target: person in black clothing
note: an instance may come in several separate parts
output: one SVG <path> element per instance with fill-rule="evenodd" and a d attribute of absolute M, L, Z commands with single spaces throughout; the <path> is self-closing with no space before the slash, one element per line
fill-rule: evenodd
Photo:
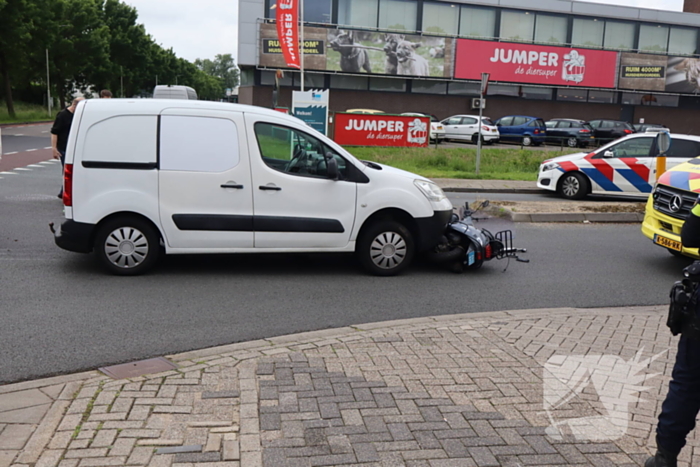
<path fill-rule="evenodd" d="M 678 350 L 667 395 L 658 418 L 656 433 L 657 452 L 654 456 L 646 460 L 645 467 L 676 467 L 678 455 L 686 443 L 686 436 L 696 427 L 696 418 L 700 410 L 700 336 L 684 326 L 678 345 Z M 684 247 L 689 248 L 700 248 L 700 197 L 693 207 L 681 230 L 681 240 Z M 696 321 L 700 317 L 696 315 L 700 312 L 700 304 L 695 304 Z"/>
<path fill-rule="evenodd" d="M 52 155 L 54 159 L 60 159 L 62 166 L 63 166 L 65 159 L 65 155 L 68 138 L 73 118 L 74 112 L 79 102 L 85 98 L 79 97 L 73 100 L 70 106 L 59 112 L 51 129 L 51 141 L 53 154 Z M 57 198 L 62 198 L 63 194 L 62 188 Z"/>

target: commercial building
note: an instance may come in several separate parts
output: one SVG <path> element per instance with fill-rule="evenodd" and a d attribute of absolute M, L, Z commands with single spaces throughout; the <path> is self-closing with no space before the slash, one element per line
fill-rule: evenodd
<path fill-rule="evenodd" d="M 663 123 L 675 131 L 700 135 L 700 46 L 700 18 L 698 1 L 686 0 L 686 12 L 671 12 L 565 0 L 491 0 L 469 1 L 386 0 L 304 0 L 305 87 L 330 89 L 330 111 L 341 111 L 351 108 L 374 108 L 393 113 L 413 111 L 431 113 L 441 118 L 460 113 L 473 113 L 482 71 L 492 74 L 484 114 L 494 118 L 518 113 L 546 118 L 565 117 L 586 119 L 609 118 L 632 122 Z M 277 106 L 290 107 L 292 89 L 299 89 L 300 73 L 286 68 L 276 39 L 275 18 L 276 0 L 239 0 L 239 60 L 242 78 L 238 102 L 272 107 L 276 70 L 285 70 L 277 97 Z"/>

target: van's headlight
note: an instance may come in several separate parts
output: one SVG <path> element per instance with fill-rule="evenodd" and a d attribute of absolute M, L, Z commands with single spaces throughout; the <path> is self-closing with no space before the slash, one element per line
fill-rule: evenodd
<path fill-rule="evenodd" d="M 415 179 L 414 183 L 419 190 L 431 201 L 438 202 L 446 198 L 446 197 L 442 189 L 435 183 L 423 180 Z"/>
<path fill-rule="evenodd" d="M 557 169 L 561 166 L 558 163 L 554 162 L 550 162 L 548 163 L 543 164 L 541 170 L 543 171 L 547 171 Z"/>

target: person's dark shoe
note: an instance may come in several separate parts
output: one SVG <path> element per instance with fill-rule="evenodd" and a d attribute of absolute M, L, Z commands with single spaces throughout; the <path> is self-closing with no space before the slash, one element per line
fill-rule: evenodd
<path fill-rule="evenodd" d="M 677 457 L 670 454 L 662 449 L 658 449 L 654 457 L 648 458 L 643 467 L 677 467 Z"/>

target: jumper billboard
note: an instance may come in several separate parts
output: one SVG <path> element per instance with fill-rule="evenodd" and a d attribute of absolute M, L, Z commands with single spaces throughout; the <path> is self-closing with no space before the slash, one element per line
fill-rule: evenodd
<path fill-rule="evenodd" d="M 430 117 L 402 116 L 396 115 L 335 113 L 335 122 L 334 140 L 340 145 L 368 146 L 413 146 L 424 147 L 428 145 L 430 124 Z"/>
<path fill-rule="evenodd" d="M 518 43 L 493 42 L 464 39 L 458 39 L 455 57 L 455 78 L 459 79 L 480 80 L 482 72 L 490 73 L 490 79 L 494 81 L 565 86 L 579 86 L 603 88 L 615 88 L 618 53 L 614 52 L 566 47 L 542 46 Z"/>

